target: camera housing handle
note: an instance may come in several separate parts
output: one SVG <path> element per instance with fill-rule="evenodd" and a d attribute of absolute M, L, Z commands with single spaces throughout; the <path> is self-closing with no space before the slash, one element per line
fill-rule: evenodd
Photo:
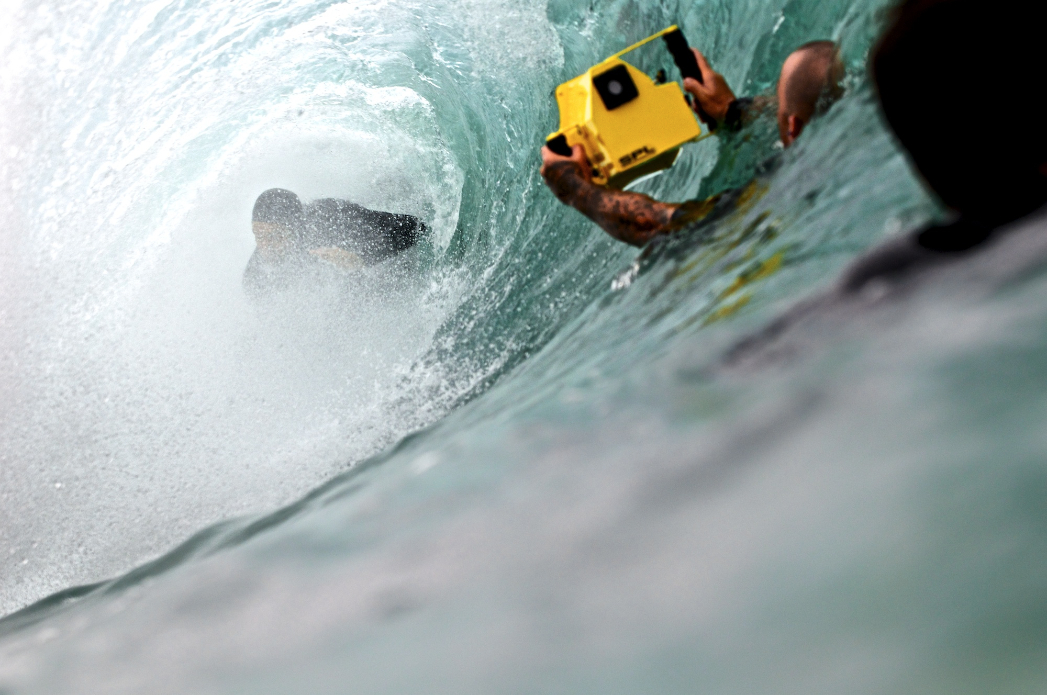
<path fill-rule="evenodd" d="M 698 63 L 681 30 L 678 28 L 663 35 L 663 39 L 669 52 L 683 77 L 691 77 L 704 85 L 704 81 Z M 717 127 L 717 122 L 696 102 L 694 106 L 696 112 L 700 119 L 712 129 Z"/>

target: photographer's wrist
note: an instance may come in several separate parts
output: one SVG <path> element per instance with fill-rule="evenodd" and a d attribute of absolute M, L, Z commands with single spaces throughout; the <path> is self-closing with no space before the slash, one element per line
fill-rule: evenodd
<path fill-rule="evenodd" d="M 545 179 L 549 187 L 557 198 L 563 203 L 574 207 L 578 206 L 583 190 L 589 183 L 580 165 L 572 161 L 561 161 L 549 165 L 545 172 Z"/>
<path fill-rule="evenodd" d="M 746 98 L 734 98 L 728 105 L 720 122 L 720 126 L 731 132 L 737 132 L 742 129 L 745 123 L 747 113 L 752 103 L 752 99 Z"/>
<path fill-rule="evenodd" d="M 725 110 L 724 115 L 720 122 L 720 126 L 732 132 L 739 130 L 741 126 L 741 111 L 739 107 L 739 100 L 736 98 L 730 102 Z"/>

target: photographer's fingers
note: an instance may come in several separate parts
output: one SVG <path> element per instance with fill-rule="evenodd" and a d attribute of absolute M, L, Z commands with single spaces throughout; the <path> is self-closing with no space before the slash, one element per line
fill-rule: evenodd
<path fill-rule="evenodd" d="M 709 112 L 709 107 L 714 104 L 715 92 L 708 84 L 703 84 L 692 78 L 685 78 L 683 84 L 684 90 L 690 94 L 693 98 L 690 105 L 692 110 L 704 121 Z"/>
<path fill-rule="evenodd" d="M 572 146 L 572 153 L 570 157 L 566 157 L 552 151 L 547 145 L 541 149 L 542 163 L 540 174 L 544 176 L 551 165 L 562 162 L 571 162 L 578 166 L 583 176 L 588 180 L 588 175 L 591 169 L 591 165 L 581 144 Z"/>
<path fill-rule="evenodd" d="M 557 162 L 566 161 L 570 159 L 554 152 L 547 146 L 543 146 L 541 150 L 542 165 L 540 169 L 540 174 L 544 176 L 546 172 L 547 167 Z"/>
<path fill-rule="evenodd" d="M 584 148 L 580 145 L 574 145 L 572 148 L 572 154 L 569 159 L 577 164 L 585 170 L 591 166 L 585 153 Z"/>
<path fill-rule="evenodd" d="M 735 100 L 735 95 L 722 75 L 713 70 L 702 53 L 696 49 L 692 49 L 700 70 L 703 75 L 703 84 L 693 80 L 684 79 L 684 88 L 694 96 L 706 114 L 717 121 L 723 121 L 731 103 Z"/>
<path fill-rule="evenodd" d="M 574 145 L 572 149 L 572 155 L 569 159 L 578 166 L 578 173 L 586 182 L 591 181 L 592 175 L 592 166 L 585 152 L 584 148 L 580 145 Z"/>
<path fill-rule="evenodd" d="M 709 94 L 710 90 L 707 86 L 690 77 L 686 77 L 683 81 L 684 90 L 697 98 L 702 98 Z"/>
<path fill-rule="evenodd" d="M 703 81 L 708 84 L 712 80 L 716 73 L 711 67 L 703 54 L 697 48 L 691 48 L 702 74 Z"/>

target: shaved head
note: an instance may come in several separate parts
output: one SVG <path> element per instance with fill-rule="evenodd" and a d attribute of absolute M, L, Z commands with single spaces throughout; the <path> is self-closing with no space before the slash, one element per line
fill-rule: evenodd
<path fill-rule="evenodd" d="M 843 66 L 839 59 L 837 45 L 830 41 L 816 41 L 801 46 L 788 57 L 783 66 L 778 86 L 778 117 L 780 134 L 785 145 L 789 146 L 813 117 L 826 110 L 841 94 L 840 81 L 843 75 Z"/>

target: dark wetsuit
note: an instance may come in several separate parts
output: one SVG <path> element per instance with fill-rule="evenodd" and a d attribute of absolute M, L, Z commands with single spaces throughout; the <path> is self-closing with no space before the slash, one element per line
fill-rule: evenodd
<path fill-rule="evenodd" d="M 426 225 L 411 215 L 374 211 L 347 201 L 328 198 L 317 200 L 305 206 L 301 228 L 295 230 L 296 236 L 292 250 L 276 262 L 268 261 L 256 250 L 249 261 L 243 276 L 243 284 L 249 294 L 256 295 L 288 286 L 310 268 L 323 264 L 310 251 L 327 248 L 337 248 L 352 254 L 364 265 L 372 265 L 390 258 L 414 246 L 421 237 L 429 231 Z"/>
<path fill-rule="evenodd" d="M 328 198 L 314 201 L 305 207 L 305 223 L 301 243 L 303 248 L 310 249 L 336 247 L 358 255 L 366 265 L 375 264 L 393 256 L 415 245 L 420 235 L 426 231 L 426 226 L 413 216 L 371 210 L 346 201 Z"/>

